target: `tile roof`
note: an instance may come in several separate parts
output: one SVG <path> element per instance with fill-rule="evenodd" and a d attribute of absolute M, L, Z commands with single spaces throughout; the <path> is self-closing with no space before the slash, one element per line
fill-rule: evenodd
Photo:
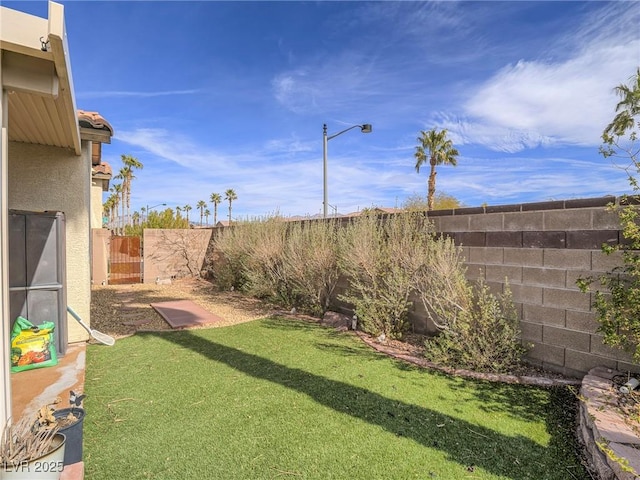
<path fill-rule="evenodd" d="M 79 110 L 77 111 L 79 126 L 84 127 L 91 128 L 99 130 L 106 130 L 113 136 L 114 131 L 112 127 L 106 119 L 98 112 L 92 111 Z"/>
<path fill-rule="evenodd" d="M 92 167 L 92 173 L 95 174 L 109 175 L 110 177 L 112 174 L 112 169 L 110 165 L 106 162 L 102 162 Z"/>

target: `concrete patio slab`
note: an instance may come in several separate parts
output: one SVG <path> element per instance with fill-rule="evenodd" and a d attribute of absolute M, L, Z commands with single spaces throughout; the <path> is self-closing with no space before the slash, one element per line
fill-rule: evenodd
<path fill-rule="evenodd" d="M 208 311 L 190 300 L 180 300 L 178 301 L 159 302 L 150 304 L 169 324 L 174 329 L 182 329 L 210 325 L 222 321 L 222 318 Z"/>

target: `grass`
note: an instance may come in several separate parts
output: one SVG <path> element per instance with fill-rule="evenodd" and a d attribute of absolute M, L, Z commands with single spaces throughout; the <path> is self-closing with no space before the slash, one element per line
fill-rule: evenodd
<path fill-rule="evenodd" d="M 568 390 L 494 384 L 459 379 L 407 365 L 372 351 L 353 337 L 308 323 L 271 318 L 225 328 L 141 334 L 118 341 L 114 347 L 89 346 L 86 377 L 87 409 L 84 431 L 86 477 L 92 479 L 261 479 L 284 478 L 321 479 L 583 479 L 588 477 L 574 451 L 574 399 Z"/>

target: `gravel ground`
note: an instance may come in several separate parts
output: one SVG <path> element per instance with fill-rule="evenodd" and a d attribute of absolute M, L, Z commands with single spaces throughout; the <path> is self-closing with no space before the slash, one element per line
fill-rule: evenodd
<path fill-rule="evenodd" d="M 249 321 L 271 315 L 277 310 L 273 307 L 235 292 L 221 292 L 209 282 L 199 279 L 181 279 L 167 285 L 145 284 L 98 286 L 92 287 L 91 310 L 91 328 L 117 338 L 131 335 L 140 330 L 169 330 L 170 326 L 166 322 L 150 305 L 150 303 L 179 300 L 190 300 L 225 320 L 209 327 L 221 327 Z"/>

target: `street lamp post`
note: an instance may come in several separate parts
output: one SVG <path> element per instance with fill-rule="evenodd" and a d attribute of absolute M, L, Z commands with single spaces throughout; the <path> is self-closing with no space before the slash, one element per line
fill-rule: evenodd
<path fill-rule="evenodd" d="M 348 131 L 357 127 L 360 128 L 362 133 L 370 133 L 372 130 L 372 125 L 370 124 L 354 125 L 335 134 L 331 135 L 327 135 L 327 126 L 325 123 L 323 126 L 323 216 L 326 220 L 329 203 L 328 205 L 327 166 L 327 147 L 328 141 Z"/>
<path fill-rule="evenodd" d="M 146 218 L 148 222 L 149 213 L 150 209 L 152 209 L 158 206 L 165 206 L 168 204 L 164 203 L 162 203 L 160 204 L 154 205 L 150 207 L 147 204 L 146 214 Z"/>

